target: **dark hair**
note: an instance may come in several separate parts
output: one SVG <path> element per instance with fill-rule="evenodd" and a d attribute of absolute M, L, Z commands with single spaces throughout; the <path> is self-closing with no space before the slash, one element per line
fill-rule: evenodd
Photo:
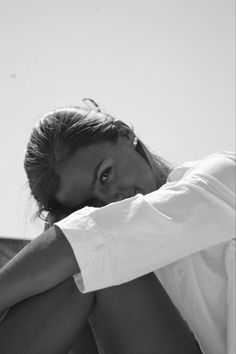
<path fill-rule="evenodd" d="M 84 99 L 83 102 L 87 104 L 79 107 L 77 106 L 65 107 L 53 110 L 47 114 L 33 129 L 26 150 L 24 166 L 32 196 L 37 200 L 38 208 L 37 216 L 41 216 L 42 211 L 56 212 L 65 210 L 65 208 L 56 201 L 55 196 L 57 190 L 59 186 L 59 171 L 65 161 L 72 157 L 78 148 L 84 146 L 105 141 L 116 142 L 120 136 L 134 136 L 133 129 L 123 122 L 102 111 L 94 101 L 90 99 Z M 160 157 L 150 152 L 148 148 L 138 138 L 136 149 L 148 162 L 153 169 L 156 176 L 157 184 L 157 189 L 166 182 L 167 177 L 171 170 L 171 165 L 166 161 Z"/>

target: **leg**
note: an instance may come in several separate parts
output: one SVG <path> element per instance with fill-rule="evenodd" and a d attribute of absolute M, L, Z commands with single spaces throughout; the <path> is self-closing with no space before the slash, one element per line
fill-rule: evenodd
<path fill-rule="evenodd" d="M 87 322 L 81 331 L 77 334 L 76 339 L 73 344 L 73 348 L 70 350 L 68 354 L 98 354 L 98 351 L 93 332 L 92 331 L 91 327 L 88 321 Z"/>
<path fill-rule="evenodd" d="M 197 354 L 201 353 L 191 333 L 153 273 L 123 285 L 102 290 L 96 293 L 96 301 L 93 313 L 89 318 L 94 330 L 100 353 L 119 354 L 135 354 L 180 353 Z M 7 317 L 0 325 L 0 345 L 2 354 L 24 353 L 41 354 L 52 354 L 67 353 L 84 327 L 94 299 L 94 294 L 81 295 L 78 291 L 72 279 L 69 279 L 49 291 L 24 301 L 11 309 Z M 90 348 L 86 351 L 83 346 L 84 354 L 97 353 L 96 346 L 89 341 Z M 81 346 L 77 350 L 72 353 L 83 353 Z"/>
<path fill-rule="evenodd" d="M 84 335 L 90 335 L 89 348 L 85 349 L 86 341 L 79 346 L 77 342 L 77 349 L 80 349 L 79 353 L 94 354 L 98 354 L 94 339 L 89 331 L 87 319 L 92 307 L 94 300 L 94 294 L 82 295 L 78 290 L 72 278 L 70 278 L 57 286 L 46 292 L 23 301 L 10 309 L 9 313 L 0 324 L 0 346 L 2 354 L 24 354 L 28 353 L 33 354 L 63 354 L 68 353 L 80 332 L 84 336 L 79 338 L 85 338 Z"/>
<path fill-rule="evenodd" d="M 185 353 L 192 354 L 200 354 L 201 351 L 193 335 L 166 293 L 159 281 L 153 272 L 128 283 L 118 286 L 102 290 L 96 293 L 96 301 L 93 312 L 90 318 L 95 334 L 97 343 L 99 349 L 99 353 L 120 354 L 181 354 Z"/>

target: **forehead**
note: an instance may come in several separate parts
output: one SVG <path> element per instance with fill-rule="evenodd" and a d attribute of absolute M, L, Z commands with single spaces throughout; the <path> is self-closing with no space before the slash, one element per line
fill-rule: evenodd
<path fill-rule="evenodd" d="M 81 203 L 81 204 L 92 196 L 92 193 L 91 189 L 94 171 L 95 167 L 101 162 L 101 160 L 109 156 L 116 156 L 116 144 L 107 142 L 103 143 L 95 144 L 84 147 L 79 148 L 63 165 L 60 170 L 59 174 L 60 178 L 60 182 L 58 190 L 56 194 L 56 200 L 61 204 L 67 207 L 71 207 L 76 206 Z"/>

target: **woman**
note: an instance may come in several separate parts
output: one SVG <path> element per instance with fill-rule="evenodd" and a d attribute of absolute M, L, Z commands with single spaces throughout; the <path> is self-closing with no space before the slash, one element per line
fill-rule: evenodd
<path fill-rule="evenodd" d="M 233 354 L 234 348 L 233 248 L 234 248 L 234 156 L 230 153 L 214 154 L 200 161 L 184 164 L 172 169 L 166 161 L 152 154 L 127 125 L 102 112 L 90 100 L 87 108 L 63 108 L 49 113 L 33 131 L 26 151 L 25 166 L 31 191 L 39 206 L 39 215 L 48 210 L 52 223 L 64 215 L 70 215 L 50 228 L 34 240 L 0 271 L 0 311 L 11 308 L 0 324 L 0 343 L 4 353 L 28 353 L 67 353 L 75 343 L 79 353 L 107 353 L 180 353 Z M 151 272 L 157 270 L 157 277 Z M 19 327 L 24 322 L 25 328 Z"/>

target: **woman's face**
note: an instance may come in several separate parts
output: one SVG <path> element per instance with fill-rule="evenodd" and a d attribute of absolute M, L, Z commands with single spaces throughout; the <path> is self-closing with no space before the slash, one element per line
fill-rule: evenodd
<path fill-rule="evenodd" d="M 108 142 L 93 144 L 89 146 L 79 148 L 68 161 L 62 167 L 60 173 L 60 184 L 59 189 L 56 194 L 56 200 L 64 206 L 72 209 L 86 205 L 95 206 L 101 206 L 127 198 L 131 197 L 138 193 L 145 194 L 152 192 L 156 189 L 155 177 L 151 168 L 144 158 L 136 151 L 132 143 L 126 138 L 120 137 L 116 143 Z"/>

